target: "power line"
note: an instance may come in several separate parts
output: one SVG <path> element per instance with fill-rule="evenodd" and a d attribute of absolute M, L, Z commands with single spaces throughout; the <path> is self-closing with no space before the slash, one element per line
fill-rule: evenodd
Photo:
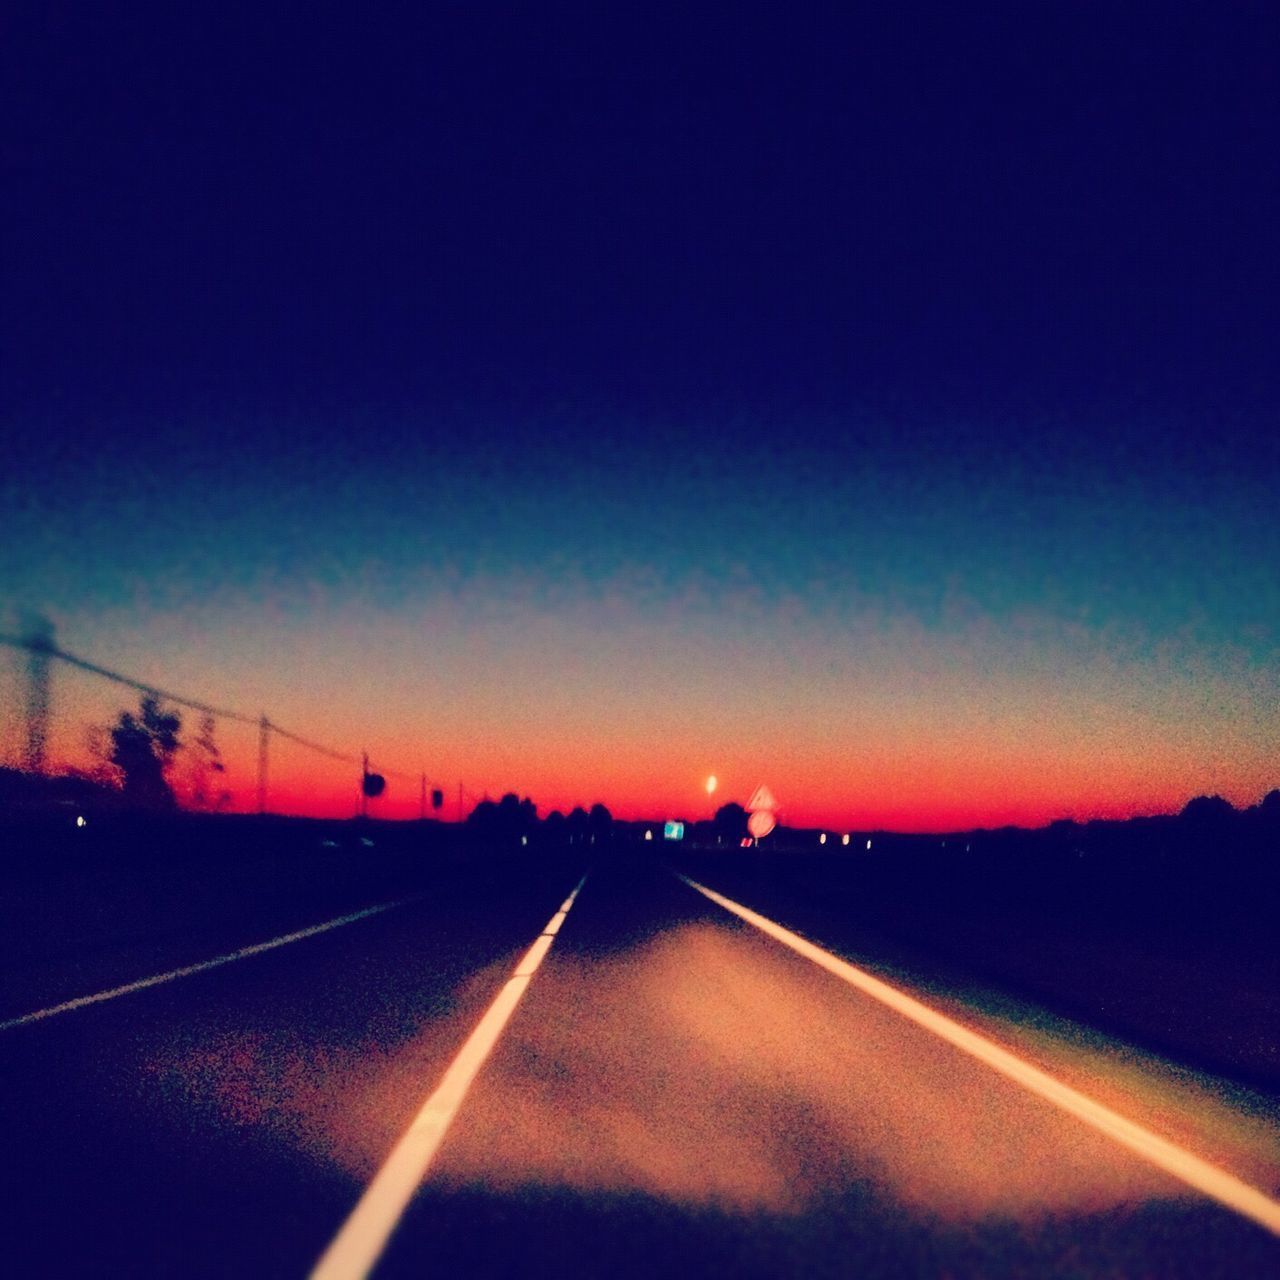
<path fill-rule="evenodd" d="M 63 661 L 73 666 L 164 700 L 220 717 L 248 724 L 259 724 L 259 718 L 182 696 L 110 670 L 64 650 L 51 643 L 43 643 L 0 634 L 0 643 L 32 653 L 40 653 Z"/>
<path fill-rule="evenodd" d="M 257 727 L 260 732 L 259 757 L 259 809 L 265 809 L 267 735 L 272 733 L 335 761 L 350 764 L 361 764 L 363 757 L 339 751 L 296 734 L 271 721 L 266 715 L 251 716 L 239 711 L 181 695 L 104 667 L 63 649 L 44 637 L 33 639 L 0 634 L 0 644 L 48 659 L 55 658 L 72 666 L 165 701 L 224 719 Z M 404 781 L 418 781 L 420 775 L 389 769 L 379 769 L 382 774 Z"/>
<path fill-rule="evenodd" d="M 280 736 L 328 757 L 346 763 L 357 764 L 361 763 L 361 757 L 336 751 L 330 748 L 320 745 L 282 728 L 268 719 L 266 722 L 269 729 Z"/>
<path fill-rule="evenodd" d="M 185 696 L 110 669 L 59 647 L 50 641 L 25 639 L 19 636 L 0 635 L 0 644 L 53 658 L 121 685 L 151 695 L 155 698 L 242 724 L 252 724 L 263 731 L 268 731 L 317 753 L 346 764 L 360 764 L 362 758 L 320 744 L 280 726 L 266 716 L 247 716 L 242 712 Z M 387 769 L 383 773 L 409 781 L 417 781 L 416 776 Z"/>

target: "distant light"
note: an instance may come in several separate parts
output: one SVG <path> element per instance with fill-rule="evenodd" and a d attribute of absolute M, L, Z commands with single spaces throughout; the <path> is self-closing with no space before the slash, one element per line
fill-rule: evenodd
<path fill-rule="evenodd" d="M 76 819 L 76 824 L 77 828 L 82 828 L 87 825 L 86 818 L 82 815 L 78 815 Z"/>
<path fill-rule="evenodd" d="M 521 845 L 526 847 L 528 843 L 528 839 L 527 835 L 521 835 Z"/>
<path fill-rule="evenodd" d="M 684 831 L 684 823 L 676 821 L 667 821 L 664 826 L 664 839 L 669 840 L 678 841 L 683 839 Z"/>
<path fill-rule="evenodd" d="M 872 842 L 870 838 L 866 841 L 866 849 L 869 850 L 872 848 Z"/>
<path fill-rule="evenodd" d="M 653 833 L 651 829 L 646 829 L 644 836 L 644 841 L 652 841 L 653 837 Z"/>
<path fill-rule="evenodd" d="M 362 836 L 360 838 L 362 846 L 369 847 L 374 847 L 374 841 L 368 837 Z"/>
<path fill-rule="evenodd" d="M 842 837 L 842 845 L 847 846 L 850 844 L 850 835 L 846 832 Z"/>
<path fill-rule="evenodd" d="M 714 793 L 718 785 L 718 781 L 715 775 L 710 775 L 705 784 L 708 795 Z"/>
<path fill-rule="evenodd" d="M 827 841 L 827 833 L 823 832 L 819 834 L 819 845 L 825 845 Z"/>

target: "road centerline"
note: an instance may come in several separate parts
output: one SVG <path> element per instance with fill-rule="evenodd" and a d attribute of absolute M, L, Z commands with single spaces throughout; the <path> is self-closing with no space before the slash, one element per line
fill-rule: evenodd
<path fill-rule="evenodd" d="M 1276 1235 L 1280 1235 L 1280 1203 L 1266 1193 L 1088 1097 L 983 1036 L 762 915 L 677 872 L 678 878 L 714 903 L 835 976 L 1065 1112 L 1078 1119 L 1190 1187 Z"/>
<path fill-rule="evenodd" d="M 422 1182 L 474 1080 L 495 1045 L 540 964 L 552 946 L 560 926 L 586 881 L 585 875 L 532 944 L 507 981 L 373 1179 L 311 1273 L 311 1280 L 354 1280 L 367 1276 L 377 1263 L 417 1188 Z"/>

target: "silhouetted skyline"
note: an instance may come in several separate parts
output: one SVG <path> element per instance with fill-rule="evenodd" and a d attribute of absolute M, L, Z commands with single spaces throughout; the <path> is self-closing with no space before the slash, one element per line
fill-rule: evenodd
<path fill-rule="evenodd" d="M 1271 83 L 1279 52 L 1275 19 L 1262 8 L 1141 15 L 1137 9 L 873 14 L 543 12 L 524 16 L 385 10 L 350 21 L 153 7 L 124 15 L 29 12 L 7 32 L 5 267 L 0 610 L 44 609 L 66 647 L 160 685 L 275 717 L 306 736 L 496 795 L 515 789 L 546 810 L 602 801 L 617 815 L 701 814 L 709 772 L 739 801 L 767 779 L 795 823 L 934 829 L 1170 810 L 1205 792 L 1250 805 L 1278 781 L 1278 599 L 1280 126 Z M 66 762 L 128 703 L 55 672 L 51 759 Z M 346 766 L 281 754 L 276 782 L 303 810 L 350 807 Z M 218 727 L 236 803 L 252 808 L 253 727 Z M 418 792 L 392 781 L 386 803 L 417 811 Z"/>

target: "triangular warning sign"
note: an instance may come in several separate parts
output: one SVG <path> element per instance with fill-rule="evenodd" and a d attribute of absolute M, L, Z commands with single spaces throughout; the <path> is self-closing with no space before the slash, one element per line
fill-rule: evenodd
<path fill-rule="evenodd" d="M 756 789 L 746 807 L 748 812 L 775 812 L 779 805 L 766 785 L 762 783 Z"/>

